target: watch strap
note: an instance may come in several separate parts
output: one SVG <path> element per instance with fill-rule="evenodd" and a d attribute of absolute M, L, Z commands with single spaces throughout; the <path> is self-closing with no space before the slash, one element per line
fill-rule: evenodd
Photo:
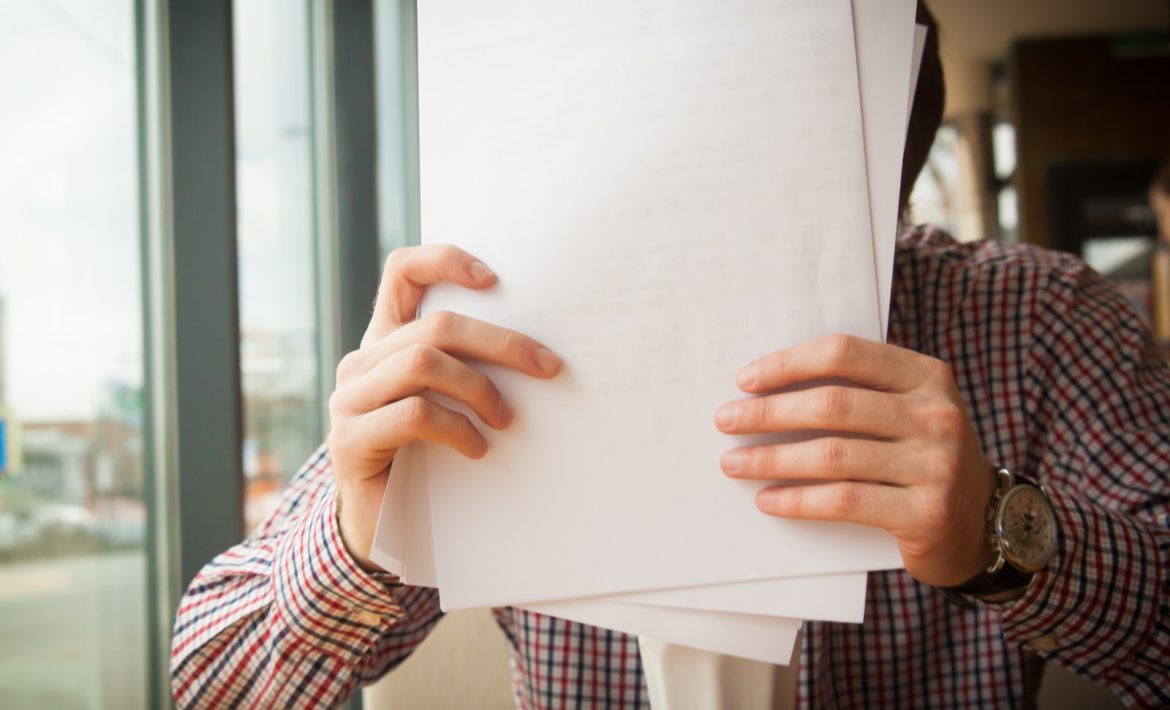
<path fill-rule="evenodd" d="M 1033 573 L 1022 571 L 1008 563 L 995 572 L 983 571 L 965 582 L 956 586 L 944 587 L 942 591 L 957 594 L 969 595 L 983 598 L 1001 595 L 1010 592 L 1019 592 L 1016 596 L 1000 599 L 996 601 L 1009 601 L 1022 597 L 1027 587 L 1034 577 Z"/>

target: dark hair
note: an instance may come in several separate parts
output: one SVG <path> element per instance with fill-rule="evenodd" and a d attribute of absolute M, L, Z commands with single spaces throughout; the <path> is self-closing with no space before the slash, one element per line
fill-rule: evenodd
<path fill-rule="evenodd" d="M 928 30 L 909 125 L 904 153 L 899 208 L 899 213 L 905 217 L 909 206 L 909 199 L 915 183 L 927 161 L 938 130 L 942 122 L 946 96 L 945 83 L 940 55 L 938 24 L 924 2 L 920 0 L 917 9 L 917 23 L 926 26 Z"/>

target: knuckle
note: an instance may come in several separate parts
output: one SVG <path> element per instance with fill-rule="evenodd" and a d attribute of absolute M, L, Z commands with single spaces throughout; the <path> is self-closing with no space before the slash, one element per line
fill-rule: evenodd
<path fill-rule="evenodd" d="M 845 441 L 839 438 L 829 438 L 824 441 L 820 448 L 820 456 L 821 462 L 826 469 L 830 471 L 835 471 L 840 469 L 845 465 L 848 454 L 848 448 Z"/>
<path fill-rule="evenodd" d="M 410 346 L 405 355 L 408 369 L 412 372 L 418 374 L 431 374 L 440 366 L 440 354 L 438 350 L 428 344 L 417 343 Z"/>
<path fill-rule="evenodd" d="M 440 261 L 445 263 L 460 260 L 462 259 L 464 252 L 456 246 L 449 244 L 442 244 L 435 247 Z"/>
<path fill-rule="evenodd" d="M 935 440 L 948 441 L 957 440 L 962 434 L 965 424 L 965 414 L 955 403 L 947 402 L 928 407 L 924 413 L 928 430 Z"/>
<path fill-rule="evenodd" d="M 843 419 L 849 414 L 850 404 L 850 393 L 847 388 L 834 386 L 823 388 L 818 407 L 818 412 L 824 420 L 834 421 Z"/>
<path fill-rule="evenodd" d="M 957 476 L 958 478 L 959 462 L 958 450 L 950 447 L 945 447 L 938 451 L 935 455 L 934 467 L 938 474 L 942 476 L 949 481 L 954 481 Z"/>
<path fill-rule="evenodd" d="M 426 329 L 436 337 L 442 339 L 450 335 L 457 329 L 458 317 L 454 312 L 444 310 L 440 310 L 430 314 L 424 318 Z"/>
<path fill-rule="evenodd" d="M 497 403 L 502 399 L 502 395 L 491 379 L 481 373 L 473 370 L 473 386 L 474 390 L 483 399 L 493 403 Z"/>
<path fill-rule="evenodd" d="M 430 403 L 425 398 L 418 396 L 412 396 L 399 401 L 398 407 L 401 420 L 409 427 L 416 427 L 426 422 L 430 416 Z"/>
<path fill-rule="evenodd" d="M 334 390 L 330 395 L 328 402 L 328 411 L 332 420 L 341 418 L 339 416 L 345 409 L 343 402 L 344 396 L 342 395 L 340 390 Z"/>
<path fill-rule="evenodd" d="M 784 417 L 781 404 L 776 397 L 769 396 L 753 400 L 749 400 L 746 406 L 742 405 L 741 411 L 745 413 L 744 418 L 748 426 L 777 424 L 782 421 Z"/>
<path fill-rule="evenodd" d="M 952 481 L 957 479 L 961 468 L 958 451 L 948 447 L 940 449 L 933 454 L 929 465 L 934 477 L 946 481 Z"/>
<path fill-rule="evenodd" d="M 953 370 L 949 363 L 942 360 L 931 358 L 927 367 L 932 377 L 939 380 L 954 382 L 954 377 Z"/>
<path fill-rule="evenodd" d="M 346 380 L 352 375 L 359 371 L 360 351 L 356 350 L 348 353 L 342 357 L 338 363 L 336 370 L 336 381 L 341 382 Z"/>
<path fill-rule="evenodd" d="M 953 507 L 947 497 L 936 495 L 924 495 L 918 501 L 918 508 L 920 512 L 920 525 L 923 530 L 934 530 L 945 529 L 951 521 Z"/>
<path fill-rule="evenodd" d="M 771 371 L 774 377 L 781 375 L 790 369 L 791 359 L 791 355 L 787 349 L 783 349 L 771 354 L 764 362 L 764 372 Z"/>
<path fill-rule="evenodd" d="M 385 277 L 401 272 L 404 262 L 408 260 L 415 247 L 399 247 L 390 252 L 384 263 L 383 273 Z"/>
<path fill-rule="evenodd" d="M 348 419 L 341 419 L 332 423 L 327 439 L 329 449 L 336 454 L 347 451 L 352 446 L 354 438 L 352 420 Z"/>
<path fill-rule="evenodd" d="M 829 504 L 830 512 L 836 517 L 841 517 L 846 516 L 856 511 L 860 508 L 860 493 L 858 487 L 852 484 L 840 484 L 834 487 L 833 493 L 830 498 Z"/>
<path fill-rule="evenodd" d="M 505 330 L 500 337 L 500 345 L 503 351 L 508 352 L 517 352 L 523 350 L 526 344 L 526 338 L 515 331 Z"/>
<path fill-rule="evenodd" d="M 857 339 L 853 336 L 846 334 L 835 334 L 828 337 L 825 344 L 826 350 L 827 360 L 834 365 L 839 365 L 848 362 L 855 352 L 857 347 Z"/>

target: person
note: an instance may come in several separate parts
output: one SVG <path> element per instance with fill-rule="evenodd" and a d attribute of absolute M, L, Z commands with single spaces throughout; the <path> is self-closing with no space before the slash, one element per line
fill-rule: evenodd
<path fill-rule="evenodd" d="M 836 334 L 775 352 L 733 374 L 748 397 L 713 412 L 713 425 L 728 433 L 817 430 L 826 435 L 801 443 L 731 449 L 721 462 L 727 476 L 770 481 L 824 479 L 825 484 L 762 488 L 751 515 L 855 522 L 885 528 L 896 537 L 906 569 L 870 574 L 864 624 L 808 623 L 801 642 L 797 702 L 818 707 L 1014 707 L 1034 705 L 1045 663 L 1053 661 L 1112 689 L 1132 706 L 1167 706 L 1170 695 L 1170 371 L 1123 297 L 1077 259 L 1023 246 L 957 242 L 935 228 L 918 226 L 898 239 L 888 345 Z M 476 426 L 507 428 L 513 414 L 492 383 L 464 360 L 493 361 L 539 379 L 558 375 L 560 357 L 525 335 L 449 313 L 414 318 L 423 289 L 439 280 L 484 290 L 496 282 L 488 266 L 452 246 L 397 249 L 387 260 L 371 321 L 360 347 L 340 362 L 327 442 L 294 478 L 278 510 L 247 539 L 210 562 L 191 584 L 177 611 L 172 650 L 173 691 L 180 707 L 313 707 L 334 705 L 403 662 L 441 618 L 436 591 L 403 585 L 368 561 L 379 503 L 398 446 L 420 439 L 480 458 L 487 447 Z M 648 706 L 636 638 L 507 607 L 493 612 L 509 644 L 515 702 L 520 708 Z M 932 27 L 911 120 L 902 186 L 903 208 L 941 120 L 944 90 L 934 19 L 921 7 L 920 19 Z M 478 423 L 419 395 L 428 388 L 467 403 Z"/>

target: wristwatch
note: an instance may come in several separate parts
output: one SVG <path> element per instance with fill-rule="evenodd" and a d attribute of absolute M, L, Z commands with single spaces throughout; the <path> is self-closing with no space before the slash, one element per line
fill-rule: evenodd
<path fill-rule="evenodd" d="M 997 486 L 987 510 L 986 519 L 988 529 L 987 540 L 996 558 L 987 569 L 961 584 L 940 589 L 947 598 L 964 606 L 973 606 L 962 595 L 978 597 L 983 600 L 998 603 L 1012 601 L 1024 595 L 1036 572 L 1046 567 L 1055 554 L 1057 541 L 1057 519 L 1045 487 L 1006 468 L 997 468 L 995 472 Z"/>

